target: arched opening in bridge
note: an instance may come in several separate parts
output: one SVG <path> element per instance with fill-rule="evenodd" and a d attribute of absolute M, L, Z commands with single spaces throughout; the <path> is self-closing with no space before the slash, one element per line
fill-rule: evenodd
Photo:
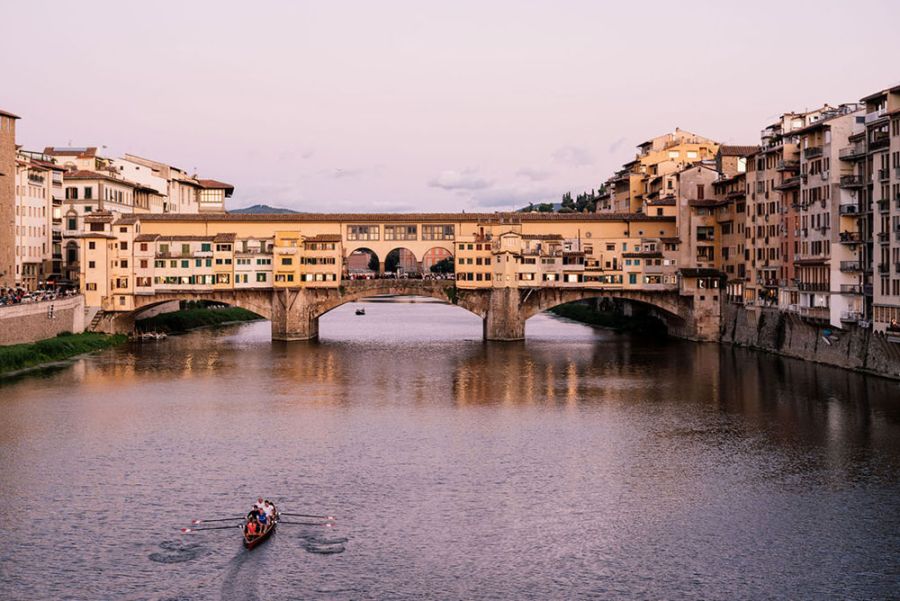
<path fill-rule="evenodd" d="M 626 331 L 655 336 L 665 336 L 671 328 L 680 328 L 683 324 L 682 318 L 667 310 L 655 305 L 631 299 L 625 299 L 604 295 L 561 304 L 548 308 L 543 312 L 574 320 L 589 325 L 607 328 L 618 331 Z"/>
<path fill-rule="evenodd" d="M 419 263 L 414 253 L 408 249 L 402 247 L 391 250 L 385 257 L 384 270 L 385 274 L 408 275 L 415 275 L 421 272 Z"/>
<path fill-rule="evenodd" d="M 383 267 L 378 256 L 375 252 L 368 248 L 363 247 L 352 251 L 348 257 L 346 263 L 346 275 L 352 279 L 361 278 L 372 277 L 380 273 Z"/>
<path fill-rule="evenodd" d="M 452 254 L 449 250 L 439 247 L 429 249 L 423 256 L 422 263 L 424 273 L 442 274 L 454 273 L 454 259 Z"/>
<path fill-rule="evenodd" d="M 168 334 L 185 332 L 198 327 L 221 325 L 229 323 L 246 322 L 266 319 L 266 317 L 246 308 L 214 300 L 180 300 L 174 299 L 156 303 L 142 307 L 133 313 L 135 331 L 140 334 L 151 332 Z"/>

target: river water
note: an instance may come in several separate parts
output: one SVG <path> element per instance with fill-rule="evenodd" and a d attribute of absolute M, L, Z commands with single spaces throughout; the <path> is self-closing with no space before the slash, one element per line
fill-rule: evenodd
<path fill-rule="evenodd" d="M 67 367 L 0 382 L 0 599 L 178 599 L 888 599 L 900 595 L 900 383 L 738 349 L 618 335 L 540 314 L 528 322 L 525 343 L 484 344 L 479 319 L 456 307 L 429 302 L 368 302 L 363 317 L 347 304 L 323 317 L 319 343 L 271 343 L 268 322 L 203 330 L 157 343 L 125 346 L 77 360 Z M 283 524 L 272 539 L 250 553 L 242 549 L 237 528 L 182 535 L 192 518 L 240 515 L 258 494 L 271 498 L 285 511 L 335 514 L 337 527 Z"/>

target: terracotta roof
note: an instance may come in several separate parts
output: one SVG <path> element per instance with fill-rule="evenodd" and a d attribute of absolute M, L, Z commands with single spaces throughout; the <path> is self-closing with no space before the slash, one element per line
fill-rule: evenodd
<path fill-rule="evenodd" d="M 694 207 L 714 207 L 721 206 L 727 204 L 727 201 L 722 199 L 693 199 L 688 201 L 689 206 Z"/>
<path fill-rule="evenodd" d="M 0 115 L 13 119 L 20 119 L 20 117 L 16 115 L 0 109 Z"/>
<path fill-rule="evenodd" d="M 677 237 L 663 237 L 659 238 L 659 240 L 664 243 L 679 244 L 681 243 L 681 239 Z"/>
<path fill-rule="evenodd" d="M 192 241 L 211 242 L 215 238 L 211 235 L 171 235 L 165 236 L 159 235 L 156 241 L 165 242 L 187 242 Z"/>
<path fill-rule="evenodd" d="M 44 154 L 59 156 L 74 156 L 80 158 L 92 158 L 96 156 L 97 151 L 97 147 L 77 147 L 73 148 L 67 147 L 45 147 Z"/>
<path fill-rule="evenodd" d="M 74 171 L 67 171 L 64 176 L 64 180 L 95 180 L 100 179 L 121 184 L 133 188 L 139 185 L 126 180 L 116 178 L 99 172 L 84 170 L 76 170 Z"/>
<path fill-rule="evenodd" d="M 151 242 L 156 240 L 161 236 L 158 234 L 141 234 L 136 236 L 134 240 L 136 242 Z"/>
<path fill-rule="evenodd" d="M 523 240 L 562 240 L 562 236 L 558 234 L 522 234 L 521 236 Z"/>
<path fill-rule="evenodd" d="M 211 179 L 198 179 L 197 181 L 202 188 L 209 189 L 221 189 L 226 190 L 226 193 L 229 194 L 234 191 L 234 186 L 226 183 Z"/>
<path fill-rule="evenodd" d="M 676 201 L 674 197 L 666 197 L 661 199 L 650 201 L 648 203 L 649 206 L 676 206 Z"/>
<path fill-rule="evenodd" d="M 236 238 L 236 233 L 219 233 L 214 236 L 213 241 L 218 243 L 223 242 L 234 242 Z"/>
<path fill-rule="evenodd" d="M 343 239 L 340 234 L 320 234 L 304 238 L 304 242 L 339 242 Z"/>
<path fill-rule="evenodd" d="M 723 145 L 719 147 L 719 153 L 723 156 L 748 156 L 756 153 L 759 149 L 759 147 L 755 145 Z"/>
<path fill-rule="evenodd" d="M 113 218 L 112 212 L 104 211 L 97 211 L 85 215 L 84 219 L 86 223 L 99 222 L 110 222 Z"/>

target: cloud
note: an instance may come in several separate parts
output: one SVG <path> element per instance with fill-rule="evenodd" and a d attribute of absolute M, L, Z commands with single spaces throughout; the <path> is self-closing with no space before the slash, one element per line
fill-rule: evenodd
<path fill-rule="evenodd" d="M 517 176 L 528 179 L 532 181 L 542 181 L 550 178 L 553 174 L 551 171 L 531 168 L 522 168 L 515 172 Z"/>
<path fill-rule="evenodd" d="M 610 154 L 616 153 L 621 146 L 625 143 L 625 137 L 621 137 L 609 145 L 608 150 Z"/>
<path fill-rule="evenodd" d="M 477 193 L 473 196 L 474 204 L 481 207 L 503 207 L 520 208 L 526 206 L 530 203 L 547 202 L 555 202 L 557 194 L 552 190 L 545 187 L 523 186 L 504 186 Z"/>
<path fill-rule="evenodd" d="M 593 164 L 594 160 L 592 156 L 588 150 L 582 147 L 569 145 L 560 148 L 553 152 L 551 156 L 556 161 L 560 163 L 576 167 L 589 165 Z"/>
<path fill-rule="evenodd" d="M 475 170 L 468 169 L 461 171 L 447 170 L 443 171 L 437 176 L 428 181 L 428 186 L 451 191 L 458 190 L 479 190 L 489 188 L 492 184 L 491 180 L 479 175 Z"/>

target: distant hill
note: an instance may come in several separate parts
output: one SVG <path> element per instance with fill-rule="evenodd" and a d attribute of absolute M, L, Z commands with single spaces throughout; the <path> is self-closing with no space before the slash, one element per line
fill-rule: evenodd
<path fill-rule="evenodd" d="M 288 209 L 273 207 L 263 204 L 258 204 L 248 207 L 227 211 L 232 214 L 287 214 L 298 213 L 298 211 Z"/>

